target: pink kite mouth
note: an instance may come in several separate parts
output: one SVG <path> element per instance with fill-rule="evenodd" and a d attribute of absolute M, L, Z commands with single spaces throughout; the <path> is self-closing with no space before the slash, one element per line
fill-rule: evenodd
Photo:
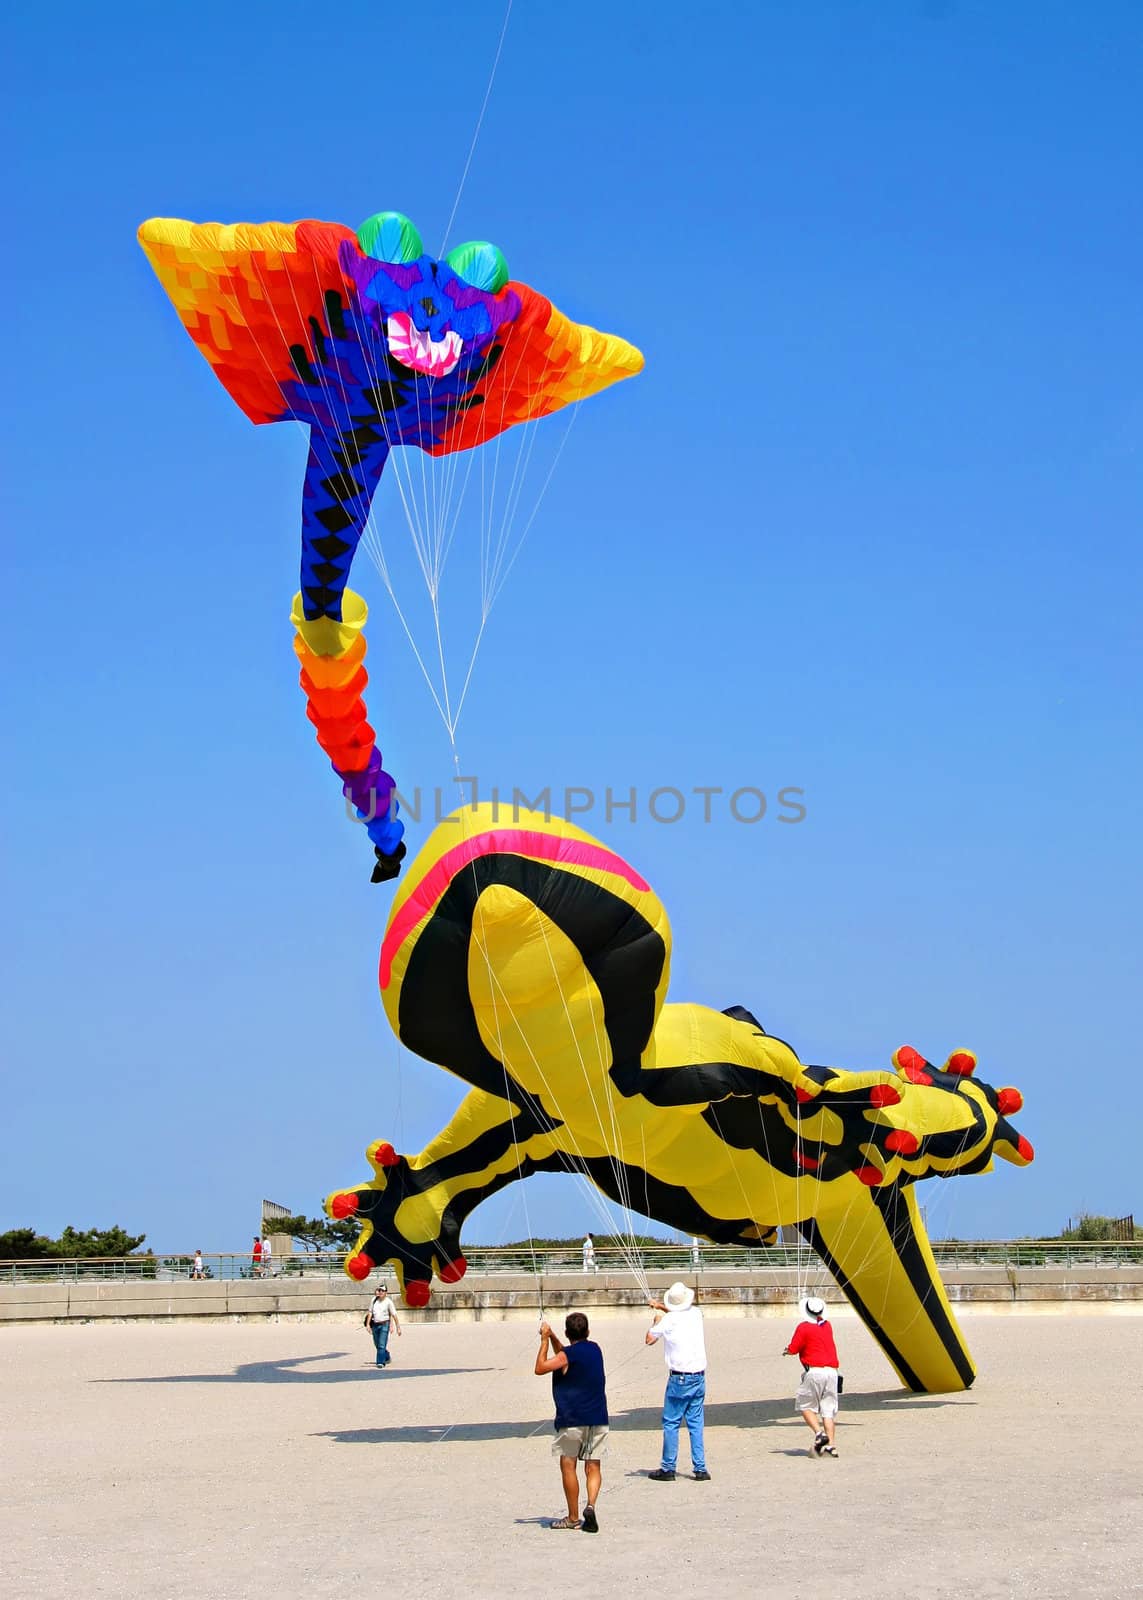
<path fill-rule="evenodd" d="M 456 367 L 463 350 L 463 341 L 457 333 L 449 330 L 441 340 L 433 340 L 428 333 L 416 329 L 410 317 L 404 313 L 392 313 L 387 320 L 387 336 L 390 353 L 401 364 L 415 371 L 434 377 L 444 377 Z"/>

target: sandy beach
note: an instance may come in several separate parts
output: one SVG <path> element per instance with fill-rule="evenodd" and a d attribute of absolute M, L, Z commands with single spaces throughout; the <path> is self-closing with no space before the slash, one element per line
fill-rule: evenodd
<path fill-rule="evenodd" d="M 904 1395 L 871 1339 L 851 1316 L 836 1319 L 846 1384 L 835 1462 L 808 1459 L 809 1433 L 791 1407 L 796 1365 L 779 1354 L 788 1330 L 777 1319 L 709 1318 L 708 1455 L 713 1481 L 657 1484 L 662 1357 L 642 1344 L 642 1316 L 598 1317 L 592 1330 L 605 1351 L 613 1430 L 595 1539 L 546 1527 L 562 1505 L 551 1441 L 550 1381 L 531 1375 L 536 1340 L 521 1323 L 407 1325 L 390 1370 L 377 1373 L 364 1329 L 314 1324 L 126 1325 L 5 1329 L 0 1339 L 4 1422 L 2 1539 L 8 1600 L 56 1595 L 157 1597 L 340 1596 L 362 1591 L 491 1596 L 528 1588 L 615 1595 L 642 1587 L 685 1593 L 787 1591 L 807 1600 L 846 1595 L 1118 1597 L 1143 1593 L 1143 1410 L 1139 1382 L 1143 1316 L 967 1316 L 963 1318 L 981 1374 L 971 1392 L 937 1398 Z"/>

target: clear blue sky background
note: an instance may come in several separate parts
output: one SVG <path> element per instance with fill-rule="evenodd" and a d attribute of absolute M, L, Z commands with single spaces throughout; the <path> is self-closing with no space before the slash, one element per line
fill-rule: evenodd
<path fill-rule="evenodd" d="M 490 629 L 459 740 L 466 769 L 505 785 L 802 787 L 809 813 L 802 825 L 627 821 L 583 820 L 644 870 L 673 914 L 676 998 L 747 1005 L 811 1061 L 880 1066 L 896 1045 L 978 1049 L 983 1077 L 1022 1088 L 1036 1164 L 924 1190 L 935 1232 L 982 1236 L 1057 1229 L 1079 1209 L 1143 1213 L 1138 1181 L 1139 696 L 1143 16 L 1137 6 L 892 0 L 875 4 L 517 3 L 452 238 L 493 238 L 514 272 L 572 314 L 640 344 L 646 373 L 584 407 Z M 383 207 L 408 211 L 435 247 L 453 205 L 504 14 L 498 0 L 418 6 L 206 3 L 17 9 L 6 18 L 5 366 L 6 1014 L 0 1226 L 124 1223 L 163 1248 L 233 1248 L 251 1236 L 263 1195 L 314 1212 L 323 1193 L 364 1176 L 363 1146 L 380 1135 L 417 1150 L 459 1102 L 460 1084 L 397 1050 L 375 994 L 376 951 L 389 903 L 304 718 L 290 645 L 303 443 L 292 428 L 251 428 L 190 344 L 134 240 L 143 218 L 359 220 Z M 355 576 L 373 603 L 371 712 L 402 786 L 448 782 L 448 744 L 376 575 L 362 559 Z M 599 1226 L 573 1179 L 530 1184 L 528 1222 L 538 1232 Z M 524 1233 L 522 1198 L 509 1192 L 472 1219 L 470 1241 Z M 396 548 L 405 537 L 391 483 L 378 509 Z"/>

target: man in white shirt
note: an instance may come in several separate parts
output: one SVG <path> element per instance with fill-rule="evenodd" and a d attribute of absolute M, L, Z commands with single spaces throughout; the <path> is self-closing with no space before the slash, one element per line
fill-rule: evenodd
<path fill-rule="evenodd" d="M 262 1243 L 262 1260 L 263 1272 L 265 1276 L 272 1276 L 272 1249 L 270 1240 L 267 1236 Z"/>
<path fill-rule="evenodd" d="M 693 1474 L 696 1481 L 710 1481 L 710 1474 L 706 1467 L 704 1440 L 705 1375 L 707 1363 L 702 1314 L 696 1305 L 694 1291 L 681 1282 L 675 1282 L 665 1293 L 662 1301 L 651 1300 L 650 1305 L 657 1313 L 645 1336 L 645 1345 L 663 1342 L 668 1375 L 663 1411 L 663 1448 L 660 1469 L 648 1473 L 651 1479 L 662 1482 L 675 1481 L 680 1426 L 685 1422 L 688 1432 Z"/>
<path fill-rule="evenodd" d="M 401 1329 L 394 1302 L 388 1295 L 386 1283 L 382 1282 L 377 1286 L 373 1300 L 365 1316 L 365 1325 L 370 1329 L 375 1347 L 377 1368 L 384 1368 L 391 1360 L 388 1350 L 388 1343 L 391 1327 L 400 1337 Z"/>
<path fill-rule="evenodd" d="M 596 1271 L 593 1234 L 587 1233 L 584 1239 L 582 1248 L 583 1260 L 583 1272 Z"/>

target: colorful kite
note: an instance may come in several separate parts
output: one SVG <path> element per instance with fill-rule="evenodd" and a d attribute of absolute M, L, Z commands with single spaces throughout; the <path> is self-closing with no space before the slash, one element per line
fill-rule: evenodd
<path fill-rule="evenodd" d="M 894 1071 L 853 1072 L 806 1064 L 740 1007 L 721 1013 L 696 1004 L 665 1004 L 672 944 L 666 912 L 648 884 L 627 862 L 563 819 L 483 806 L 454 813 L 427 840 L 395 898 L 381 950 L 380 985 L 389 1022 L 405 1046 L 457 1075 L 472 1087 L 450 1123 L 418 1156 L 404 1157 L 382 1140 L 368 1146 L 373 1179 L 327 1198 L 327 1212 L 363 1225 L 346 1270 L 358 1280 L 391 1261 L 410 1305 L 427 1303 L 434 1274 L 448 1283 L 464 1275 L 459 1227 L 476 1205 L 508 1183 L 537 1171 L 582 1171 L 605 1194 L 689 1235 L 754 1248 L 773 1241 L 778 1224 L 796 1226 L 821 1257 L 910 1390 L 943 1391 L 968 1387 L 975 1370 L 943 1289 L 913 1194 L 917 1179 L 990 1170 L 994 1156 L 1025 1166 L 1034 1151 L 1007 1119 L 1023 1105 L 1019 1091 L 977 1081 L 973 1054 L 959 1049 L 938 1069 L 908 1047 L 895 1052 Z"/>
<path fill-rule="evenodd" d="M 236 403 L 256 424 L 292 420 L 310 427 L 310 445 L 303 490 L 301 580 L 292 615 L 308 715 L 376 850 L 375 882 L 395 876 L 405 851 L 391 777 L 385 770 L 363 705 L 366 603 L 347 586 L 351 567 L 387 457 L 398 444 L 441 455 L 482 444 L 515 424 L 550 414 L 641 370 L 643 357 L 627 342 L 571 321 L 527 285 L 510 281 L 503 254 L 488 242 L 460 244 L 439 261 L 425 253 L 417 229 L 399 212 L 373 215 L 358 231 L 324 222 L 219 225 L 155 218 L 139 228 L 139 241 L 194 341 Z"/>
<path fill-rule="evenodd" d="M 329 1214 L 362 1223 L 347 1269 L 357 1279 L 392 1261 L 410 1305 L 426 1304 L 434 1275 L 453 1282 L 465 1272 L 459 1227 L 481 1199 L 534 1170 L 583 1171 L 604 1194 L 687 1233 L 754 1248 L 773 1240 L 778 1224 L 796 1226 L 819 1254 L 910 1389 L 938 1391 L 967 1387 L 975 1371 L 938 1276 L 913 1193 L 919 1178 L 989 1170 L 995 1155 L 1023 1166 L 1033 1151 L 1007 1120 L 1023 1104 L 1018 1091 L 978 1082 L 972 1053 L 958 1050 L 938 1069 L 908 1047 L 895 1053 L 894 1071 L 853 1073 L 804 1064 L 747 1011 L 665 1003 L 672 938 L 662 905 L 634 868 L 568 822 L 523 812 L 508 825 L 484 807 L 452 816 L 428 840 L 392 907 L 381 955 L 381 987 L 388 1017 L 402 1043 L 472 1086 L 452 1121 L 421 1154 L 407 1159 L 381 1140 L 368 1147 L 373 1179 L 328 1197 Z M 364 710 L 365 603 L 347 584 L 386 458 L 397 444 L 440 455 L 482 444 L 515 424 L 546 415 L 640 370 L 643 358 L 628 343 L 571 322 L 531 289 L 509 280 L 502 254 L 488 243 L 464 245 L 434 260 L 406 217 L 381 212 L 357 232 L 323 222 L 226 226 L 157 219 L 140 229 L 140 241 L 190 334 L 234 399 L 255 423 L 293 420 L 309 428 L 295 644 L 311 721 L 376 849 L 375 881 L 396 876 L 405 849 L 388 776 Z"/>

